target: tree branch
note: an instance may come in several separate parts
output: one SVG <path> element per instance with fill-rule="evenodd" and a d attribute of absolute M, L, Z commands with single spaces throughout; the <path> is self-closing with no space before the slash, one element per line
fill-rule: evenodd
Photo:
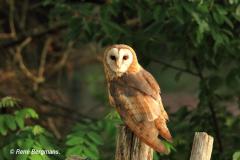
<path fill-rule="evenodd" d="M 16 46 L 16 51 L 14 52 L 13 50 L 9 50 L 13 53 L 15 53 L 15 57 L 19 65 L 19 67 L 21 70 L 26 76 L 27 77 L 30 79 L 35 82 L 40 82 L 44 81 L 42 79 L 37 77 L 29 71 L 29 70 L 24 63 L 23 58 L 21 53 L 24 47 L 31 42 L 32 39 L 29 37 L 23 41 L 17 48 Z"/>
<path fill-rule="evenodd" d="M 51 101 L 45 99 L 40 95 L 36 93 L 32 94 L 31 96 L 40 103 L 57 109 L 61 109 L 61 110 L 72 114 L 72 116 L 77 115 L 77 117 L 82 117 L 77 120 L 82 120 L 80 121 L 85 122 L 83 121 L 84 119 L 99 120 L 96 118 L 84 115 L 80 112 L 78 110 L 72 109 L 66 106 L 55 103 Z"/>
<path fill-rule="evenodd" d="M 30 43 L 32 39 L 30 38 L 32 37 L 29 37 L 23 41 L 20 45 L 16 47 L 16 51 L 10 50 L 10 52 L 15 53 L 15 58 L 19 65 L 19 67 L 23 73 L 24 73 L 27 78 L 31 79 L 34 83 L 34 85 L 37 84 L 44 82 L 44 80 L 43 76 L 39 77 L 41 76 L 36 76 L 28 69 L 24 63 L 23 56 L 22 58 L 22 53 L 21 53 L 24 47 L 26 47 L 26 45 Z M 41 71 L 40 75 L 41 74 L 42 74 L 43 71 Z M 42 70 L 44 69 L 40 69 Z"/>
<path fill-rule="evenodd" d="M 171 64 L 169 64 L 161 60 L 156 59 L 149 57 L 147 58 L 150 58 L 151 61 L 158 63 L 170 68 L 183 72 L 190 74 L 194 76 L 199 77 L 198 73 L 196 73 L 190 70 L 190 69 L 178 67 L 179 66 L 175 66 Z"/>
<path fill-rule="evenodd" d="M 28 0 L 24 0 L 21 12 L 21 19 L 19 23 L 20 28 L 23 30 L 25 27 L 27 15 L 28 10 L 29 2 Z"/>
<path fill-rule="evenodd" d="M 45 80 L 44 74 L 45 68 L 46 59 L 48 50 L 50 45 L 52 42 L 52 38 L 51 37 L 47 38 L 47 39 L 45 43 L 42 51 L 40 60 L 40 64 L 38 72 L 38 78 L 44 80 L 41 82 L 37 82 L 37 80 L 34 84 L 34 90 L 36 91 L 38 88 L 39 84 L 44 82 Z"/>
<path fill-rule="evenodd" d="M 110 0 L 69 0 L 66 2 L 71 3 L 92 3 L 101 5 L 106 3 Z"/>
<path fill-rule="evenodd" d="M 9 2 L 10 4 L 10 8 L 9 21 L 11 32 L 11 36 L 12 38 L 16 38 L 16 32 L 14 22 L 14 0 L 10 0 Z"/>
<path fill-rule="evenodd" d="M 15 39 L 16 37 L 16 32 L 14 22 L 14 0 L 9 0 L 9 13 L 8 22 L 9 20 L 10 33 L 0 33 L 0 39 L 7 39 L 11 38 Z"/>
<path fill-rule="evenodd" d="M 47 28 L 41 28 L 43 27 L 36 28 L 29 32 L 18 36 L 16 39 L 8 41 L 1 42 L 0 45 L 0 49 L 4 49 L 20 44 L 18 43 L 22 43 L 25 39 L 29 37 L 34 38 L 45 35 L 49 33 L 55 32 L 59 30 L 65 29 L 67 26 L 67 24 L 63 23 L 59 23 L 54 25 Z"/>
<path fill-rule="evenodd" d="M 74 43 L 75 42 L 71 41 L 67 44 L 67 47 L 65 51 L 64 51 L 62 56 L 61 58 L 56 65 L 54 65 L 52 70 L 51 70 L 49 74 L 51 75 L 53 74 L 62 68 L 66 63 L 70 53 L 73 47 Z"/>
<path fill-rule="evenodd" d="M 52 38 L 51 37 L 47 38 L 47 39 L 45 43 L 41 54 L 40 63 L 38 74 L 38 77 L 43 77 L 44 73 L 46 60 L 47 54 L 49 47 L 52 42 Z"/>
<path fill-rule="evenodd" d="M 48 119 L 47 117 L 47 120 L 49 127 L 53 132 L 57 139 L 61 139 L 62 135 L 61 137 L 61 134 L 55 124 L 53 118 L 49 117 Z"/>

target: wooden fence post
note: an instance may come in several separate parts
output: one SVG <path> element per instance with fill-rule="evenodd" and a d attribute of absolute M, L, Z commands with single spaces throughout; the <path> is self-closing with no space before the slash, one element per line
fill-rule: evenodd
<path fill-rule="evenodd" d="M 140 139 L 134 135 L 132 131 L 127 127 L 123 125 L 122 125 L 120 126 L 119 127 L 119 131 L 117 139 L 116 151 L 115 156 L 115 160 L 152 160 L 153 158 L 153 149 L 144 143 L 140 141 Z M 191 160 L 210 160 L 212 151 L 213 143 L 213 137 L 204 132 L 196 132 L 194 138 L 190 159 Z"/>
<path fill-rule="evenodd" d="M 207 133 L 203 132 L 196 132 L 194 138 L 191 154 L 190 160 L 210 160 L 212 151 L 213 143 L 213 137 L 209 136 Z"/>
<path fill-rule="evenodd" d="M 116 151 L 115 156 L 115 160 L 152 160 L 153 158 L 153 149 L 152 149 L 147 145 L 145 143 L 141 142 L 139 138 L 136 137 L 128 127 L 122 125 L 120 126 L 119 127 L 119 132 L 117 140 Z"/>

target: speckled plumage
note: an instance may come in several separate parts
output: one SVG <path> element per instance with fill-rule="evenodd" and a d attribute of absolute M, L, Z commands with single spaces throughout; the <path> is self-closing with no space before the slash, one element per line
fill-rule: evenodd
<path fill-rule="evenodd" d="M 171 135 L 167 127 L 166 122 L 168 120 L 168 116 L 165 110 L 164 110 L 160 94 L 160 88 L 158 84 L 152 75 L 141 67 L 141 66 L 138 62 L 137 57 L 133 49 L 126 45 L 113 45 L 109 47 L 105 50 L 103 62 L 108 86 L 110 104 L 116 107 L 116 109 L 125 123 L 140 139 L 151 147 L 155 150 L 159 152 L 167 152 L 164 146 L 158 136 L 159 135 L 169 141 L 173 141 Z M 122 48 L 130 51 L 133 58 L 127 70 L 123 72 L 115 72 L 116 69 L 112 69 L 114 63 L 110 62 L 110 64 L 107 63 L 107 58 L 108 58 L 113 55 L 118 56 L 116 52 L 120 52 Z M 116 56 L 113 61 L 117 61 Z M 129 57 L 129 53 L 125 55 Z M 121 58 L 120 56 L 117 58 Z"/>

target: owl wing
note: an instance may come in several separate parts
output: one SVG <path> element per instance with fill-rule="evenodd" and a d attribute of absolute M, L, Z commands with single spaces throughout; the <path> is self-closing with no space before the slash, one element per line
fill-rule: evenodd
<path fill-rule="evenodd" d="M 145 70 L 143 70 L 142 73 L 144 78 L 145 78 L 149 85 L 155 92 L 152 93 L 154 93 L 156 98 L 154 99 L 158 102 L 160 110 L 160 114 L 162 115 L 165 120 L 169 120 L 168 114 L 166 112 L 163 106 L 162 100 L 160 94 L 161 93 L 160 88 L 157 82 L 153 76 L 148 72 Z"/>
<path fill-rule="evenodd" d="M 141 102 L 136 106 L 143 106 L 141 107 L 137 107 L 137 109 L 143 110 L 145 115 L 141 114 L 138 116 L 146 117 L 150 121 L 154 121 L 157 117 L 161 116 L 164 120 L 168 120 L 169 119 L 167 114 L 163 106 L 160 94 L 160 88 L 157 82 L 154 78 L 150 73 L 143 69 L 141 71 L 135 74 L 127 74 L 121 77 L 121 83 L 122 81 L 127 88 L 128 89 L 133 91 L 130 92 L 138 92 L 138 96 L 130 96 L 128 97 L 133 98 L 133 101 Z M 128 93 L 129 91 L 125 92 Z"/>
<path fill-rule="evenodd" d="M 160 94 L 160 89 L 157 83 L 150 73 L 144 70 L 143 70 L 135 74 L 126 74 L 117 79 L 110 81 L 110 93 L 113 98 L 116 107 L 122 118 L 129 127 L 138 136 L 146 143 L 152 147 L 156 150 L 160 152 L 164 152 L 164 147 L 161 142 L 158 138 L 158 134 L 165 138 L 170 140 L 171 136 L 166 126 L 166 116 L 162 112 L 162 108 L 166 114 L 165 110 L 159 105 L 162 105 L 161 100 Z"/>

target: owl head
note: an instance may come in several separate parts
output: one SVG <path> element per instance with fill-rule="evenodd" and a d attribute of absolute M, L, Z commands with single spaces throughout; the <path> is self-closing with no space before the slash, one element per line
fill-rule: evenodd
<path fill-rule="evenodd" d="M 104 61 L 105 70 L 106 70 L 111 73 L 116 75 L 120 75 L 127 72 L 135 72 L 139 69 L 140 65 L 138 63 L 135 51 L 129 46 L 127 45 L 119 44 L 115 44 L 117 45 L 113 45 L 107 48 L 104 53 L 104 58 L 103 63 Z"/>

